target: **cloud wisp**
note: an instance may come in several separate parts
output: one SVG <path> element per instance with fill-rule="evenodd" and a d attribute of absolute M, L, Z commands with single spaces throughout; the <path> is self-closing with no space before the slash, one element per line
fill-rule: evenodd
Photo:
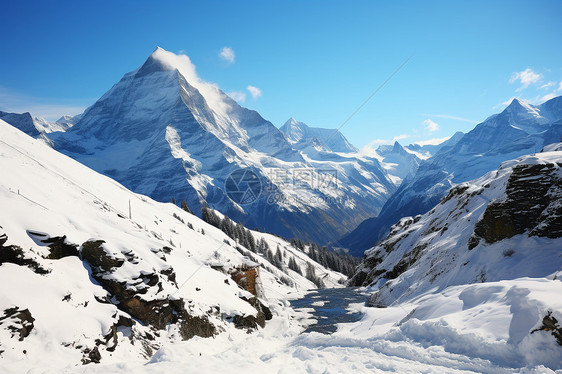
<path fill-rule="evenodd" d="M 228 93 L 228 97 L 229 95 L 231 98 L 239 103 L 241 103 L 245 102 L 246 98 L 246 93 L 238 91 L 233 91 Z"/>
<path fill-rule="evenodd" d="M 528 87 L 532 84 L 538 83 L 542 78 L 542 74 L 537 73 L 530 68 L 524 70 L 519 72 L 514 72 L 511 77 L 509 81 L 510 83 L 514 83 L 519 81 L 521 85 L 516 91 L 520 91 Z"/>
<path fill-rule="evenodd" d="M 439 118 L 447 119 L 464 122 L 476 124 L 478 123 L 478 121 L 465 118 L 461 117 L 444 114 L 430 114 L 424 113 L 423 116 Z"/>
<path fill-rule="evenodd" d="M 262 96 L 262 91 L 258 88 L 254 86 L 250 85 L 248 85 L 247 88 L 251 95 L 254 100 Z"/>
<path fill-rule="evenodd" d="M 438 131 L 440 128 L 438 124 L 432 120 L 431 119 L 427 119 L 422 122 L 426 131 L 433 132 Z"/>
<path fill-rule="evenodd" d="M 226 46 L 222 48 L 219 54 L 219 57 L 223 60 L 231 64 L 235 62 L 235 54 L 234 50 L 230 47 L 226 47 Z"/>

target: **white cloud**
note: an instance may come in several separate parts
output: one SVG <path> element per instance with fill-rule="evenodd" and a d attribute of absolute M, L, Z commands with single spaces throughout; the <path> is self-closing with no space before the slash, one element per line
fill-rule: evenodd
<path fill-rule="evenodd" d="M 551 81 L 546 83 L 541 86 L 540 85 L 540 89 L 547 89 L 551 87 L 556 85 L 556 82 Z"/>
<path fill-rule="evenodd" d="M 234 63 L 235 59 L 235 53 L 233 49 L 229 47 L 223 47 L 220 52 L 219 55 L 220 58 L 230 63 Z"/>
<path fill-rule="evenodd" d="M 427 119 L 423 121 L 422 124 L 425 125 L 425 129 L 430 132 L 434 132 L 439 130 L 439 125 L 435 122 L 430 119 Z"/>
<path fill-rule="evenodd" d="M 558 91 L 562 91 L 562 81 L 561 81 L 557 90 Z"/>
<path fill-rule="evenodd" d="M 253 99 L 256 99 L 262 96 L 262 91 L 258 88 L 254 86 L 249 85 L 248 84 L 247 89 L 250 93 L 252 95 Z"/>
<path fill-rule="evenodd" d="M 445 137 L 441 138 L 436 138 L 430 139 L 423 141 L 418 141 L 413 144 L 417 144 L 421 146 L 428 145 L 436 145 L 440 144 L 449 139 L 451 138 L 449 137 Z"/>
<path fill-rule="evenodd" d="M 477 121 L 461 117 L 454 116 L 445 114 L 422 114 L 425 116 L 440 118 L 448 119 L 465 122 L 477 124 L 479 122 Z"/>
<path fill-rule="evenodd" d="M 542 77 L 542 74 L 534 72 L 532 69 L 528 68 L 520 72 L 514 72 L 509 80 L 510 84 L 515 82 L 520 81 L 522 86 L 516 90 L 520 91 L 523 89 L 527 88 L 529 85 L 537 83 Z"/>
<path fill-rule="evenodd" d="M 223 101 L 220 90 L 216 84 L 205 81 L 198 76 L 195 65 L 191 61 L 189 57 L 185 55 L 177 55 L 160 48 L 153 52 L 152 57 L 158 60 L 162 63 L 166 65 L 171 69 L 177 69 L 191 85 L 195 87 L 204 97 L 208 104 L 216 113 L 227 117 L 231 107 Z"/>
<path fill-rule="evenodd" d="M 539 104 L 554 98 L 558 96 L 554 93 L 550 93 L 541 97 L 537 100 L 536 100 L 538 105 Z"/>
<path fill-rule="evenodd" d="M 246 93 L 238 91 L 231 91 L 233 92 L 229 92 L 228 95 L 229 96 L 234 100 L 240 103 L 241 103 L 245 102 L 246 98 Z"/>

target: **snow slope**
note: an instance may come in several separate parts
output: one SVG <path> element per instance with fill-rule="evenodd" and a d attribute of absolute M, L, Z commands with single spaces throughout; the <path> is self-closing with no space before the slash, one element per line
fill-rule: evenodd
<path fill-rule="evenodd" d="M 356 157 L 334 152 L 323 152 L 320 158 L 296 149 L 277 128 L 254 111 L 241 107 L 216 86 L 200 79 L 188 57 L 157 48 L 141 67 L 127 74 L 81 115 L 69 130 L 48 135 L 54 148 L 90 167 L 118 181 L 133 191 L 147 195 L 159 201 L 186 200 L 197 214 L 205 204 L 248 226 L 289 238 L 297 237 L 323 244 L 342 235 L 358 225 L 363 220 L 376 214 L 396 187 L 378 161 L 367 157 Z M 257 200 L 247 204 L 240 204 L 227 194 L 225 184 L 229 175 L 240 168 L 250 169 L 259 178 L 262 188 Z M 335 136 L 333 140 L 352 148 L 344 138 Z"/>
<path fill-rule="evenodd" d="M 161 346 L 197 335 L 206 336 L 238 331 L 235 324 L 251 328 L 251 316 L 258 317 L 261 309 L 249 301 L 254 296 L 236 284 L 228 273 L 238 266 L 259 262 L 263 295 L 259 303 L 270 307 L 276 321 L 290 313 L 282 300 L 315 287 L 313 283 L 285 266 L 292 257 L 303 270 L 309 262 L 327 286 L 336 287 L 344 276 L 324 268 L 285 241 L 272 235 L 252 232 L 257 241 L 263 240 L 274 252 L 279 247 L 284 265 L 282 270 L 276 268 L 261 255 L 240 247 L 221 231 L 172 204 L 159 203 L 147 197 L 131 192 L 121 185 L 65 156 L 0 120 L 0 203 L 0 281 L 3 285 L 0 295 L 0 359 L 3 372 L 21 372 L 30 369 L 59 371 L 95 359 L 98 352 L 102 362 L 146 360 Z M 33 319 L 29 336 L 19 338 L 31 320 L 24 317 L 28 311 Z"/>
<path fill-rule="evenodd" d="M 352 330 L 355 334 L 393 334 L 409 338 L 428 346 L 438 344 L 453 353 L 471 354 L 498 364 L 521 366 L 542 364 L 553 369 L 562 369 L 562 348 L 551 333 L 555 329 L 546 327 L 544 331 L 531 332 L 548 324 L 544 319 L 552 317 L 561 322 L 562 260 L 562 153 L 559 144 L 550 146 L 543 152 L 502 163 L 499 169 L 471 182 L 466 182 L 454 187 L 442 201 L 425 215 L 404 218 L 392 228 L 389 236 L 375 247 L 366 251 L 364 260 L 351 280 L 351 284 L 368 286 L 371 293 L 370 306 L 390 306 L 389 310 L 368 312 L 364 320 Z M 375 326 L 366 333 L 365 326 Z"/>

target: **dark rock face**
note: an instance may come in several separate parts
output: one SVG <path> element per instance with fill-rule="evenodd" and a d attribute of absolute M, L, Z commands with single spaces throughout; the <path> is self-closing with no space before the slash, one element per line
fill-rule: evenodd
<path fill-rule="evenodd" d="M 112 273 L 124 264 L 125 260 L 114 257 L 103 248 L 104 240 L 86 242 L 82 245 L 80 253 L 82 260 L 90 265 L 92 272 L 92 277 L 110 294 L 110 298 L 115 299 L 117 307 L 137 319 L 142 323 L 160 330 L 165 328 L 167 324 L 178 324 L 182 338 L 187 340 L 196 335 L 204 337 L 213 336 L 216 332 L 215 326 L 206 317 L 192 316 L 187 312 L 183 299 L 171 299 L 167 297 L 150 300 L 143 299 L 141 295 L 146 294 L 151 287 L 157 287 L 159 293 L 162 289 L 162 276 L 175 283 L 175 274 L 172 268 L 166 269 L 160 273 L 141 274 L 130 282 L 118 282 L 112 278 Z"/>
<path fill-rule="evenodd" d="M 102 246 L 105 242 L 102 240 L 98 240 L 96 241 L 89 241 L 82 244 L 82 248 L 80 252 L 82 260 L 87 262 L 95 269 L 96 273 L 105 272 L 110 272 L 112 268 L 122 266 L 125 260 L 116 259 L 112 257 L 106 252 Z"/>
<path fill-rule="evenodd" d="M 244 316 L 238 315 L 234 316 L 233 322 L 237 328 L 245 328 L 249 331 L 257 329 L 257 326 L 265 327 L 266 320 L 272 320 L 272 314 L 269 308 L 259 301 L 259 299 L 255 297 L 249 299 L 242 297 L 243 301 L 244 300 L 254 307 L 258 312 L 256 316 L 248 315 L 250 316 Z"/>
<path fill-rule="evenodd" d="M 47 239 L 42 242 L 49 244 L 49 248 L 51 253 L 46 257 L 49 259 L 60 259 L 65 257 L 74 256 L 78 257 L 79 253 L 78 252 L 78 246 L 74 244 L 70 244 L 66 242 L 66 235 L 61 237 L 55 237 Z"/>
<path fill-rule="evenodd" d="M 558 320 L 552 316 L 552 312 L 548 312 L 546 316 L 544 317 L 542 322 L 542 326 L 534 330 L 530 333 L 534 333 L 537 331 L 550 331 L 556 340 L 558 344 L 562 346 L 562 327 L 558 324 Z"/>
<path fill-rule="evenodd" d="M 506 187 L 507 199 L 490 203 L 482 217 L 476 224 L 473 236 L 469 242 L 469 249 L 473 248 L 478 244 L 480 237 L 488 243 L 492 243 L 521 234 L 529 230 L 531 235 L 542 236 L 550 238 L 557 238 L 562 237 L 562 205 L 559 201 L 562 197 L 562 180 L 557 177 L 555 172 L 562 164 L 556 165 L 552 164 L 540 165 L 520 165 L 515 167 Z"/>
<path fill-rule="evenodd" d="M 259 278 L 259 267 L 248 267 L 245 266 L 233 269 L 230 273 L 231 277 L 237 284 L 241 288 L 253 294 L 255 297 L 250 298 L 240 297 L 258 311 L 256 316 L 251 315 L 247 316 L 235 315 L 233 321 L 236 327 L 241 328 L 246 328 L 250 331 L 258 328 L 256 326 L 265 327 L 266 320 L 270 320 L 272 318 L 272 314 L 269 308 L 262 303 L 259 299 L 257 283 Z"/>
<path fill-rule="evenodd" d="M 28 309 L 19 310 L 19 308 L 15 307 L 4 310 L 4 314 L 0 319 L 0 326 L 6 324 L 8 329 L 12 331 L 12 337 L 17 336 L 19 341 L 23 341 L 30 333 L 34 327 L 34 322 L 35 320 Z"/>
<path fill-rule="evenodd" d="M 2 234 L 0 237 L 0 265 L 4 263 L 12 263 L 21 266 L 27 266 L 35 272 L 42 275 L 50 273 L 45 269 L 34 259 L 26 256 L 22 248 L 18 246 L 14 245 L 4 246 L 8 238 L 6 234 Z"/>
<path fill-rule="evenodd" d="M 97 346 L 92 349 L 86 348 L 83 352 L 82 364 L 87 365 L 85 364 L 94 363 L 100 363 L 101 359 L 102 358 Z"/>

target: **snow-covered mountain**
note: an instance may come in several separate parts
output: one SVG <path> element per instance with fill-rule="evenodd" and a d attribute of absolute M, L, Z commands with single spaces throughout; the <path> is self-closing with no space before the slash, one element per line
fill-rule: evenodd
<path fill-rule="evenodd" d="M 376 159 L 353 154 L 323 151 L 316 155 L 302 152 L 287 140 L 282 132 L 254 111 L 243 108 L 214 85 L 200 79 L 187 56 L 176 55 L 158 47 L 141 67 L 127 74 L 95 103 L 82 114 L 69 130 L 48 135 L 54 148 L 90 167 L 113 178 L 132 190 L 160 201 L 183 200 L 197 213 L 205 204 L 248 226 L 287 237 L 297 237 L 322 243 L 338 238 L 367 218 L 377 214 L 396 187 L 380 164 Z M 225 185 L 230 174 L 242 168 L 250 170 L 262 186 L 256 201 L 245 204 L 228 194 Z M 354 149 L 341 135 L 328 138 L 324 130 L 317 134 L 337 150 Z"/>
<path fill-rule="evenodd" d="M 364 260 L 351 280 L 352 285 L 369 286 L 372 293 L 369 303 L 374 306 L 399 306 L 409 309 L 397 319 L 398 324 L 423 331 L 429 341 L 444 331 L 455 330 L 455 349 L 479 351 L 482 357 L 521 365 L 542 363 L 556 369 L 562 367 L 561 345 L 562 331 L 555 321 L 562 321 L 560 298 L 556 296 L 562 291 L 562 255 L 562 143 L 546 146 L 545 151 L 502 163 L 499 168 L 478 179 L 456 185 L 431 211 L 423 215 L 403 218 L 391 228 L 390 234 L 376 246 L 366 251 Z M 474 348 L 479 344 L 487 348 L 480 350 Z M 408 320 L 416 321 L 406 326 Z"/>
<path fill-rule="evenodd" d="M 458 130 L 455 134 L 445 141 L 438 144 L 421 144 L 415 143 L 404 146 L 405 149 L 413 153 L 419 157 L 419 158 L 424 160 L 434 155 L 442 148 L 446 147 L 450 147 L 456 144 L 462 137 L 464 133 Z"/>
<path fill-rule="evenodd" d="M 223 333 L 236 334 L 238 329 L 255 330 L 269 319 L 292 327 L 285 299 L 289 293 L 296 295 L 317 286 L 310 280 L 311 272 L 328 287 L 337 286 L 345 277 L 320 265 L 307 256 L 308 247 L 301 251 L 277 236 L 236 228 L 255 245 L 254 252 L 233 240 L 222 231 L 170 203 L 161 203 L 130 191 L 116 182 L 67 157 L 0 120 L 0 169 L 2 173 L 0 184 L 0 282 L 4 285 L 0 293 L 0 358 L 3 372 L 25 372 L 32 367 L 55 371 L 82 363 L 144 360 L 163 345 L 195 336 L 208 337 Z M 270 262 L 269 250 L 274 253 L 275 263 Z"/>
<path fill-rule="evenodd" d="M 396 141 L 393 145 L 381 145 L 377 148 L 376 153 L 380 158 L 379 159 L 387 172 L 393 179 L 397 185 L 400 185 L 404 179 L 413 177 L 419 166 L 421 159 L 414 153 L 407 150 Z"/>
<path fill-rule="evenodd" d="M 432 157 L 421 162 L 415 176 L 402 184 L 398 190 L 386 203 L 378 217 L 367 220 L 357 227 L 353 232 L 341 239 L 340 243 L 359 255 L 366 249 L 377 243 L 400 218 L 425 213 L 441 200 L 441 199 L 453 185 L 479 177 L 496 168 L 504 161 L 526 154 L 538 152 L 546 145 L 560 141 L 562 137 L 562 97 L 557 97 L 537 106 L 520 102 L 516 99 L 502 112 L 492 116 L 476 126 L 473 130 L 462 136 L 454 145 L 444 146 Z"/>
<path fill-rule="evenodd" d="M 339 130 L 329 129 L 310 127 L 304 123 L 298 121 L 291 117 L 280 129 L 288 141 L 297 149 L 301 150 L 312 146 L 327 151 L 348 153 L 351 152 L 356 152 L 359 150 L 347 140 Z"/>
<path fill-rule="evenodd" d="M 0 111 L 0 119 L 1 119 L 19 129 L 29 135 L 35 137 L 39 137 L 44 134 L 61 131 L 65 131 L 72 126 L 71 117 L 70 116 L 66 116 L 55 122 L 51 122 L 39 117 L 34 117 L 28 112 L 20 114 L 4 112 Z"/>

